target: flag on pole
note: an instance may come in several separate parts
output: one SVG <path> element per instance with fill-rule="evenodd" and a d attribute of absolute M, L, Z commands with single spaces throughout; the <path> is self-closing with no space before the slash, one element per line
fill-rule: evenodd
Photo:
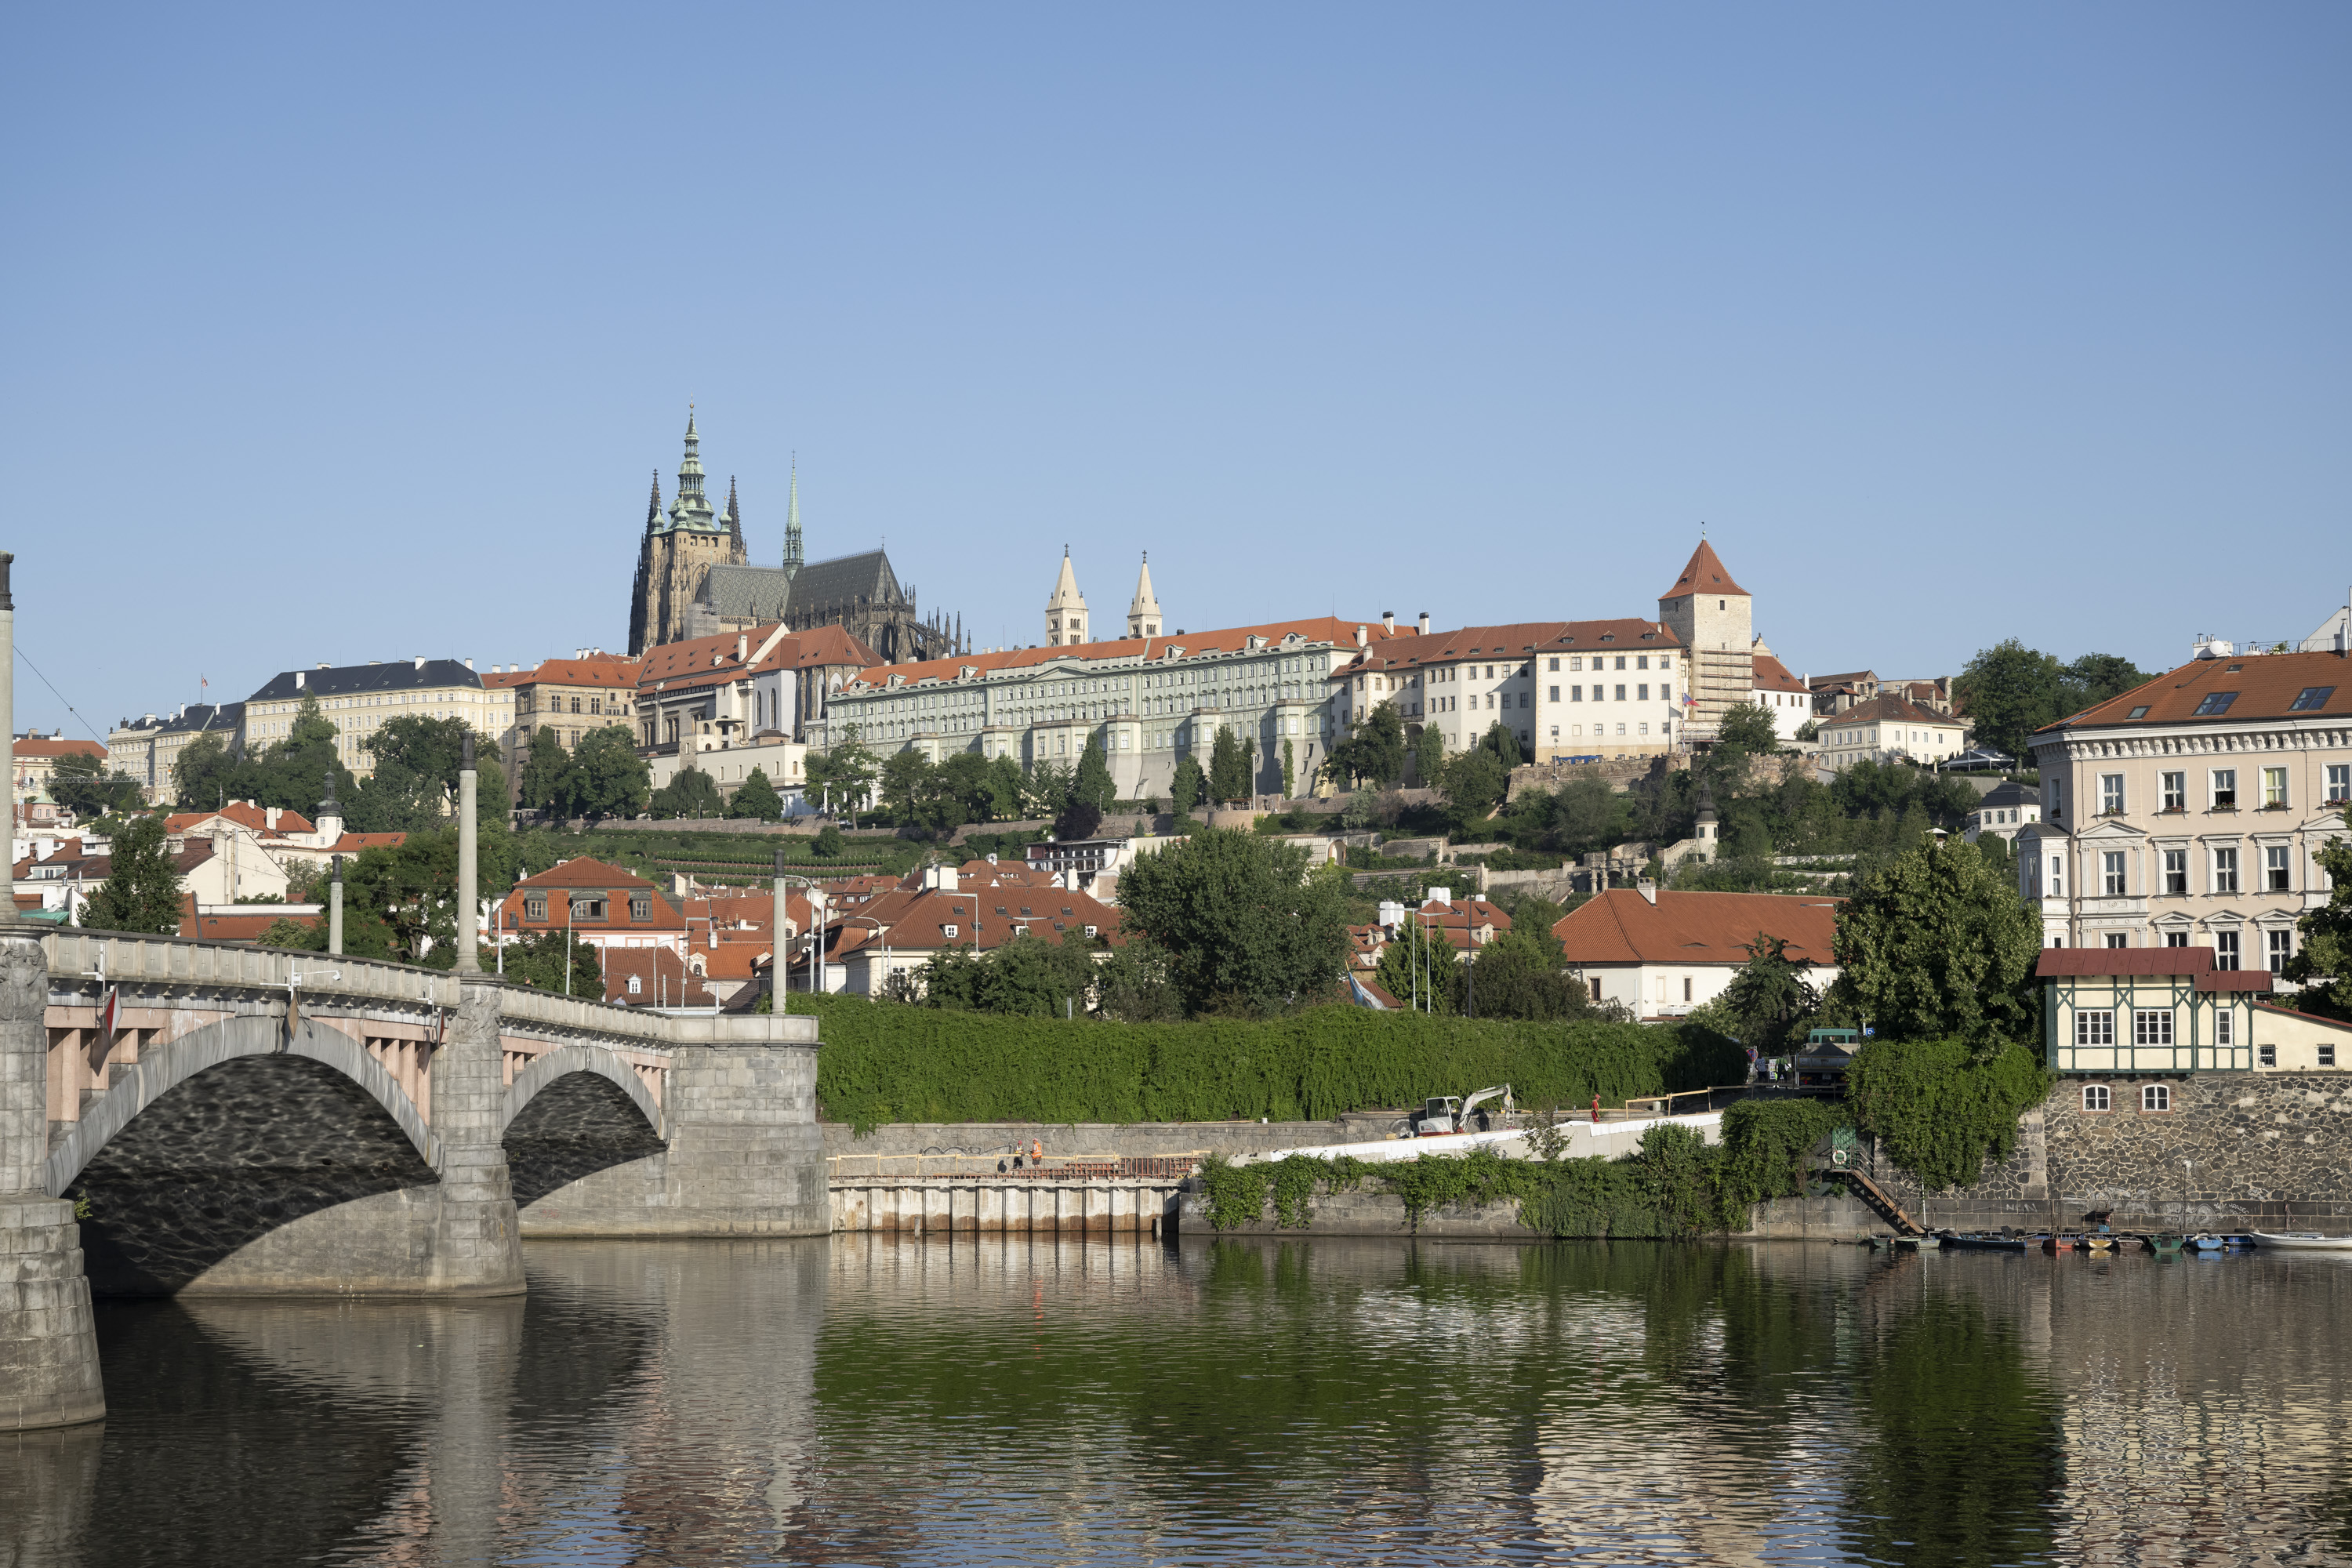
<path fill-rule="evenodd" d="M 110 1055 L 119 1026 L 120 1012 L 119 988 L 110 986 L 104 994 L 98 1011 L 95 1037 L 89 1048 L 89 1063 L 93 1075 L 102 1070 Z"/>

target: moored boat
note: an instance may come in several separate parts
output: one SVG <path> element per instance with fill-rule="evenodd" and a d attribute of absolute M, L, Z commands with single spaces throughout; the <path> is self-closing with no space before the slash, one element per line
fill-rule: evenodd
<path fill-rule="evenodd" d="M 2023 1252 L 2027 1247 L 2027 1239 L 2021 1236 L 1978 1232 L 1945 1233 L 1941 1239 L 1946 1249 L 1970 1250 L 1992 1250 Z"/>
<path fill-rule="evenodd" d="M 2182 1250 L 2186 1238 L 2178 1233 L 2161 1233 L 2147 1238 L 2150 1250 L 2158 1255 L 2177 1255 Z"/>
<path fill-rule="evenodd" d="M 2197 1233 L 2188 1238 L 2188 1247 L 2199 1252 L 2218 1252 L 2223 1250 L 2226 1245 L 2221 1237 L 2210 1233 Z"/>
<path fill-rule="evenodd" d="M 2257 1246 L 2290 1249 L 2338 1251 L 2352 1252 L 2352 1237 L 2331 1237 L 2314 1232 L 2286 1233 L 2268 1233 L 2257 1231 L 2252 1233 L 2252 1237 Z"/>

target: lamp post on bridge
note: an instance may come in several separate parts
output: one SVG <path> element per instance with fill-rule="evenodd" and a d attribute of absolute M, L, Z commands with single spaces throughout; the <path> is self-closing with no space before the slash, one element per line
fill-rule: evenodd
<path fill-rule="evenodd" d="M 457 876 L 457 914 L 456 971 L 462 975 L 481 973 L 477 950 L 478 889 L 478 825 L 476 820 L 478 780 L 475 736 L 470 727 L 462 738 L 459 779 L 459 836 Z"/>
<path fill-rule="evenodd" d="M 824 988 L 824 932 L 826 918 L 822 883 L 814 878 L 785 872 L 785 853 L 780 848 L 773 852 L 772 968 L 771 990 L 773 1010 L 779 1014 L 788 1012 L 787 961 L 785 956 L 783 933 L 787 923 L 787 883 L 799 882 L 810 890 L 810 904 L 814 928 L 815 949 L 812 967 L 811 994 L 821 993 Z"/>

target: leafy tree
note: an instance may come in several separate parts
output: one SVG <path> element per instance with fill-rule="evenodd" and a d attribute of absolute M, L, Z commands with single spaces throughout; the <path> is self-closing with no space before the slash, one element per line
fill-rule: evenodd
<path fill-rule="evenodd" d="M 1832 994 L 1856 1008 L 1880 1037 L 1899 1040 L 1961 1039 L 1986 1060 L 2011 1044 L 2032 1042 L 2038 1016 L 2030 977 L 2041 946 L 2040 921 L 2011 885 L 2001 884 L 1972 845 L 1955 839 L 1925 845 L 1860 878 L 1855 892 L 1839 905 L 1834 953 L 1843 972 Z"/>
<path fill-rule="evenodd" d="M 2284 976 L 2305 986 L 2293 1004 L 2300 1010 L 2352 1022 L 2352 837 L 2331 837 L 2315 851 L 2315 858 L 2331 879 L 2332 890 L 2327 904 L 2309 910 L 2298 921 L 2299 946 L 2284 966 Z M 2347 833 L 2352 833 L 2352 806 L 2343 814 Z"/>
<path fill-rule="evenodd" d="M 457 792 L 464 739 L 471 727 L 463 719 L 406 715 L 389 720 L 361 743 L 380 768 L 389 763 L 436 785 L 448 799 Z"/>
<path fill-rule="evenodd" d="M 1286 737 L 1282 742 L 1282 774 L 1283 795 L 1286 799 L 1292 798 L 1296 795 L 1297 775 L 1294 742 Z"/>
<path fill-rule="evenodd" d="M 1031 770 L 1025 780 L 1023 794 L 1023 807 L 1033 816 L 1056 817 L 1070 798 L 1075 774 L 1069 765 L 1041 758 Z"/>
<path fill-rule="evenodd" d="M 1479 747 L 1490 752 L 1507 771 L 1520 764 L 1522 754 L 1516 732 L 1500 720 L 1491 722 L 1478 742 Z"/>
<path fill-rule="evenodd" d="M 1198 761 L 1188 752 L 1176 764 L 1171 785 L 1171 800 L 1174 814 L 1180 821 L 1188 818 L 1201 797 L 1207 782 Z"/>
<path fill-rule="evenodd" d="M 552 729 L 540 728 L 532 733 L 520 773 L 520 796 L 521 805 L 533 810 L 552 810 L 563 797 L 565 776 L 571 766 L 571 757 Z"/>
<path fill-rule="evenodd" d="M 654 793 L 648 803 L 652 816 L 699 819 L 717 817 L 725 812 L 722 798 L 715 780 L 707 773 L 691 763 L 682 768 L 664 788 Z"/>
<path fill-rule="evenodd" d="M 1793 734 L 1793 740 L 1803 742 L 1814 742 L 1819 741 L 1819 725 L 1817 721 L 1809 718 L 1800 724 Z"/>
<path fill-rule="evenodd" d="M 1068 842 L 1091 838 L 1099 827 L 1103 816 L 1100 809 L 1087 801 L 1073 798 L 1055 822 L 1055 836 L 1057 841 Z"/>
<path fill-rule="evenodd" d="M 559 994 L 566 992 L 566 970 L 569 965 L 569 994 L 575 998 L 603 999 L 604 983 L 598 949 L 592 943 L 579 941 L 561 931 L 538 933 L 509 943 L 503 955 L 503 975 L 509 981 Z"/>
<path fill-rule="evenodd" d="M 323 952 L 327 951 L 330 935 L 327 917 L 322 913 L 312 923 L 285 916 L 272 921 L 256 940 L 257 945 L 268 948 L 302 952 Z"/>
<path fill-rule="evenodd" d="M 1486 817 L 1504 798 L 1508 787 L 1508 767 L 1496 751 L 1483 743 L 1449 760 L 1441 774 L 1439 786 L 1454 810 L 1457 825 Z"/>
<path fill-rule="evenodd" d="M 1718 724 L 1717 744 L 1718 748 L 1735 747 L 1747 753 L 1770 756 L 1780 749 L 1774 716 L 1761 705 L 1748 700 L 1730 705 L 1725 711 Z"/>
<path fill-rule="evenodd" d="M 987 761 L 988 775 L 987 810 L 976 814 L 976 820 L 1003 821 L 1016 819 L 1021 813 L 1024 776 L 1020 768 L 1008 755 L 1001 754 Z"/>
<path fill-rule="evenodd" d="M 1800 1030 L 1820 1009 L 1820 995 L 1805 976 L 1811 963 L 1787 957 L 1787 940 L 1760 932 L 1746 948 L 1749 959 L 1734 975 L 1723 996 L 1725 1011 L 1735 1026 L 1734 1037 L 1763 1057 L 1783 1055 L 1791 1047 Z"/>
<path fill-rule="evenodd" d="M 828 752 L 811 753 L 803 765 L 808 786 L 818 791 L 821 804 L 828 810 L 848 814 L 854 825 L 857 814 L 868 806 L 881 763 L 863 742 L 859 726 L 845 725 L 840 736 Z"/>
<path fill-rule="evenodd" d="M 1354 785 L 1368 780 L 1382 789 L 1393 788 L 1403 775 L 1406 750 L 1402 719 L 1394 700 L 1381 702 L 1356 725 L 1349 735 L 1334 745 L 1325 763 L 1325 772 L 1335 780 Z"/>
<path fill-rule="evenodd" d="M 455 824 L 410 834 L 401 845 L 368 848 L 346 863 L 345 950 L 352 954 L 446 969 L 455 964 L 455 935 L 459 907 L 456 888 L 458 833 Z M 477 899 L 493 898 L 511 886 L 527 856 L 522 845 L 510 832 L 482 835 L 478 843 Z"/>
<path fill-rule="evenodd" d="M 227 797 L 229 783 L 237 765 L 220 735 L 204 734 L 184 746 L 173 765 L 172 773 L 177 807 L 183 811 L 216 809 Z"/>
<path fill-rule="evenodd" d="M 843 852 L 845 837 L 837 826 L 828 823 L 816 835 L 812 846 L 813 854 L 820 858 L 829 859 L 837 858 Z"/>
<path fill-rule="evenodd" d="M 1150 942 L 1136 937 L 1110 949 L 1096 967 L 1097 1016 L 1127 1024 L 1170 1021 L 1181 1016 L 1181 1003 L 1170 979 L 1166 957 Z"/>
<path fill-rule="evenodd" d="M 150 815 L 132 818 L 111 838 L 110 874 L 85 903 L 80 922 L 90 929 L 155 934 L 177 934 L 183 916 L 184 900 L 161 816 Z"/>
<path fill-rule="evenodd" d="M 1221 725 L 1213 740 L 1208 773 L 1211 800 L 1217 803 L 1230 803 L 1244 799 L 1250 795 L 1248 764 L 1238 738 L 1229 727 Z"/>
<path fill-rule="evenodd" d="M 784 804 L 761 768 L 754 766 L 727 806 L 729 817 L 755 819 L 764 821 L 782 818 Z"/>
<path fill-rule="evenodd" d="M 2013 637 L 1974 656 L 1954 685 L 1955 697 L 1974 726 L 1976 742 L 2022 760 L 2026 735 L 2059 718 L 2063 674 L 2053 656 L 2026 647 Z"/>
<path fill-rule="evenodd" d="M 1098 816 L 1109 807 L 1116 796 L 1116 787 L 1107 764 L 1107 759 L 1100 735 L 1090 735 L 1080 755 L 1071 790 L 1071 800 L 1094 807 Z"/>
<path fill-rule="evenodd" d="M 1308 878 L 1307 851 L 1272 837 L 1227 830 L 1209 830 L 1139 859 L 1121 874 L 1119 892 L 1126 911 L 1125 929 L 1150 940 L 1167 957 L 1170 982 L 1188 1015 L 1215 1007 L 1263 1014 L 1326 1000 L 1341 976 L 1346 952 L 1349 886 L 1343 874 L 1327 867 Z"/>
<path fill-rule="evenodd" d="M 884 762 L 880 772 L 879 793 L 882 809 L 896 822 L 908 825 L 916 821 L 924 791 L 932 772 L 932 763 L 921 752 L 910 748 L 891 753 Z"/>
<path fill-rule="evenodd" d="M 1477 950 L 1465 975 L 1465 1000 L 1479 1018 L 1549 1022 L 1585 1017 L 1593 1007 L 1583 985 L 1562 971 L 1559 956 L 1561 944 L 1547 927 L 1538 924 L 1521 929 L 1516 919 L 1513 930 L 1500 933 Z"/>
<path fill-rule="evenodd" d="M 1375 976 L 1382 988 L 1409 1009 L 1452 1016 L 1462 1012 L 1465 988 L 1462 963 L 1444 930 L 1409 915 L 1397 935 L 1383 946 Z"/>
<path fill-rule="evenodd" d="M 2110 700 L 2156 679 L 2156 674 L 2140 669 L 2128 659 L 2119 656 L 2095 653 L 2084 655 L 2063 667 L 2058 717 L 2063 717 Z"/>
<path fill-rule="evenodd" d="M 89 819 L 128 811 L 142 802 L 143 791 L 137 780 L 119 771 L 110 773 L 102 758 L 70 752 L 57 759 L 51 772 L 48 791 L 52 798 L 81 818 Z"/>
<path fill-rule="evenodd" d="M 649 764 L 636 753 L 635 732 L 626 725 L 610 725 L 589 731 L 574 746 L 571 766 L 564 773 L 559 808 L 565 816 L 593 818 L 637 816 L 646 810 L 651 791 Z"/>
<path fill-rule="evenodd" d="M 919 971 L 921 1004 L 932 1007 L 1019 1016 L 1060 1017 L 1083 1009 L 1096 978 L 1092 952 L 1097 943 L 1073 931 L 1057 942 L 1034 933 L 1024 935 L 986 954 L 975 954 L 969 945 L 940 951 Z"/>
<path fill-rule="evenodd" d="M 1412 740 L 1412 746 L 1415 778 L 1422 787 L 1436 788 L 1444 764 L 1444 734 L 1434 724 L 1425 724 Z"/>
<path fill-rule="evenodd" d="M 438 781 L 416 773 L 398 761 L 380 762 L 368 778 L 358 781 L 344 803 L 347 826 L 358 833 L 413 832 L 431 827 L 445 820 L 447 797 Z"/>

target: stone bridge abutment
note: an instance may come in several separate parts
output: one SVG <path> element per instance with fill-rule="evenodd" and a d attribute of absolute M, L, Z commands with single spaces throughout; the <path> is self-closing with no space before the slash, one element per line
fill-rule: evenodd
<path fill-rule="evenodd" d="M 96 1294 L 499 1296 L 524 1290 L 520 1243 L 524 1236 L 821 1236 L 831 1228 L 821 1140 L 814 1121 L 815 1021 L 803 1017 L 652 1014 L 568 999 L 478 977 L 358 960 L 158 938 L 11 931 L 0 936 L 0 1430 L 66 1425 L 103 1415 L 89 1302 Z M 115 1028 L 102 1032 L 100 1007 L 112 990 Z"/>

